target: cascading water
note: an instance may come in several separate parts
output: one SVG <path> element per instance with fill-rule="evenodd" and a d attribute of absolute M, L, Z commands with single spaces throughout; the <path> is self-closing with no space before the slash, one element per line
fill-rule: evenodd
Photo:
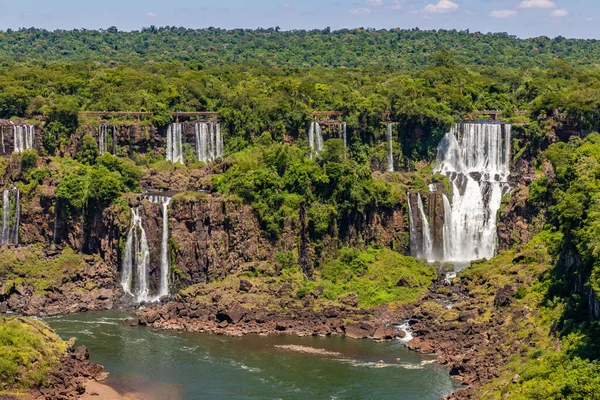
<path fill-rule="evenodd" d="M 17 245 L 19 241 L 20 209 L 20 193 L 19 188 L 15 187 L 10 189 L 4 189 L 2 199 L 2 228 L 0 241 L 0 245 L 12 244 Z"/>
<path fill-rule="evenodd" d="M 131 227 L 127 237 L 124 256 L 122 264 L 121 279 L 121 285 L 125 293 L 133 296 L 138 303 L 150 301 L 149 294 L 150 291 L 148 278 L 149 270 L 150 256 L 146 233 L 143 227 L 142 220 L 138 209 L 132 209 Z"/>
<path fill-rule="evenodd" d="M 173 123 L 168 126 L 167 135 L 167 139 L 166 160 L 175 163 L 184 163 L 183 155 L 182 138 L 182 124 L 178 123 Z"/>
<path fill-rule="evenodd" d="M 438 154 L 434 172 L 447 175 L 453 184 L 452 202 L 445 194 L 443 198 L 445 215 L 443 231 L 443 261 L 463 263 L 482 258 L 491 258 L 496 254 L 497 238 L 496 225 L 497 213 L 500 207 L 502 196 L 510 190 L 508 180 L 510 173 L 509 167 L 511 150 L 511 125 L 466 123 L 457 125 L 447 133 L 438 146 Z"/>
<path fill-rule="evenodd" d="M 340 131 L 340 135 L 343 140 L 344 146 L 344 148 L 347 148 L 347 126 L 346 122 L 344 122 L 341 124 Z"/>
<path fill-rule="evenodd" d="M 170 268 L 168 242 L 169 238 L 168 207 L 171 201 L 171 197 L 155 195 L 148 196 L 149 201 L 155 204 L 162 204 L 163 220 L 161 247 L 161 258 L 160 281 L 158 296 L 157 300 L 164 296 L 169 296 L 169 287 L 168 276 Z"/>
<path fill-rule="evenodd" d="M 320 153 L 323 147 L 323 140 L 322 131 L 320 126 L 318 122 L 314 121 L 311 124 L 308 134 L 309 144 L 311 151 L 310 158 L 312 158 Z"/>
<path fill-rule="evenodd" d="M 433 247 L 433 242 L 431 230 L 427 215 L 426 214 L 423 205 L 422 199 L 420 194 L 418 194 L 418 209 L 421 217 L 422 225 L 422 251 L 421 258 L 422 258 L 430 262 L 434 262 Z"/>
<path fill-rule="evenodd" d="M 20 153 L 24 152 L 25 150 L 34 149 L 35 133 L 35 127 L 32 125 L 13 125 L 13 140 L 14 148 L 13 152 Z M 2 140 L 4 147 L 4 136 Z"/>
<path fill-rule="evenodd" d="M 394 164 L 393 143 L 393 125 L 389 122 L 387 125 L 387 130 L 388 152 L 388 166 L 387 171 L 390 172 L 394 172 Z"/>
<path fill-rule="evenodd" d="M 98 146 L 100 155 L 106 153 L 110 153 L 116 156 L 116 127 L 109 125 L 100 125 L 99 129 L 98 140 Z M 110 146 L 109 138 L 113 137 L 112 138 L 112 146 Z"/>
<path fill-rule="evenodd" d="M 223 157 L 224 153 L 223 148 L 224 148 L 223 137 L 221 131 L 220 124 L 208 123 L 201 122 L 195 124 L 195 132 L 197 155 L 199 161 L 206 162 L 214 161 L 216 158 Z"/>

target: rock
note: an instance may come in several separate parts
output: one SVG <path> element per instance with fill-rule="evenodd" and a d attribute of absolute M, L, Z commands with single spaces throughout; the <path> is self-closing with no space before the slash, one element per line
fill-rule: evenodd
<path fill-rule="evenodd" d="M 140 321 L 140 325 L 146 325 L 151 324 L 155 322 L 160 319 L 160 315 L 157 310 L 150 309 L 152 310 L 147 310 L 141 313 L 139 321 Z"/>
<path fill-rule="evenodd" d="M 513 377 L 512 382 L 513 384 L 517 384 L 519 382 L 520 376 L 521 375 L 517 374 Z"/>
<path fill-rule="evenodd" d="M 343 304 L 352 307 L 357 307 L 359 302 L 359 298 L 357 294 L 353 293 L 348 293 L 350 294 L 343 295 L 338 298 L 339 301 Z"/>
<path fill-rule="evenodd" d="M 89 353 L 88 349 L 84 346 L 79 346 L 73 351 L 73 356 L 76 360 L 80 361 L 84 361 L 89 359 Z"/>
<path fill-rule="evenodd" d="M 378 340 L 391 340 L 397 337 L 398 333 L 394 328 L 383 325 L 380 325 L 376 330 L 373 336 L 373 339 Z"/>
<path fill-rule="evenodd" d="M 253 284 L 250 281 L 243 279 L 240 280 L 239 290 L 242 292 L 248 292 L 253 288 Z"/>
<path fill-rule="evenodd" d="M 404 339 L 407 335 L 406 331 L 402 330 L 401 330 L 397 332 L 397 336 L 402 339 Z"/>
<path fill-rule="evenodd" d="M 122 323 L 129 326 L 138 326 L 140 323 L 139 319 L 131 318 L 125 318 L 121 320 Z"/>
<path fill-rule="evenodd" d="M 498 308 L 499 307 L 506 307 L 512 303 L 515 295 L 515 292 L 512 286 L 506 285 L 505 287 L 500 289 L 497 293 L 494 300 L 494 306 Z"/>
<path fill-rule="evenodd" d="M 459 314 L 459 319 L 457 319 L 461 322 L 466 322 L 470 320 L 474 320 L 476 317 L 476 312 L 472 311 L 464 311 Z"/>
<path fill-rule="evenodd" d="M 246 314 L 247 312 L 238 302 L 234 302 L 228 307 L 217 312 L 216 317 L 219 322 L 226 320 L 230 323 L 235 324 L 239 323 Z"/>
<path fill-rule="evenodd" d="M 375 333 L 376 328 L 371 324 L 367 322 L 352 322 L 344 325 L 344 331 L 347 337 L 355 339 L 360 339 L 371 338 Z"/>
<path fill-rule="evenodd" d="M 323 315 L 327 318 L 337 318 L 339 315 L 339 311 L 337 308 L 333 307 L 328 307 L 323 310 Z"/>

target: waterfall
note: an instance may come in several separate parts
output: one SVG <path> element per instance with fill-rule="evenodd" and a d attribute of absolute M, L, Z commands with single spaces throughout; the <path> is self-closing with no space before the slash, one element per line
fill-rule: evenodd
<path fill-rule="evenodd" d="M 422 249 L 421 258 L 422 258 L 430 262 L 434 262 L 433 249 L 433 242 L 432 235 L 428 218 L 424 210 L 422 199 L 420 193 L 418 195 L 418 209 L 421 217 L 422 225 Z"/>
<path fill-rule="evenodd" d="M 169 250 L 168 246 L 169 234 L 168 211 L 168 207 L 171 201 L 171 197 L 156 195 L 148 196 L 149 201 L 155 204 L 162 204 L 163 220 L 161 246 L 161 261 L 160 280 L 159 291 L 157 300 L 164 296 L 169 296 L 169 285 L 168 278 L 170 266 L 169 261 Z"/>
<path fill-rule="evenodd" d="M 15 187 L 10 189 L 4 189 L 2 199 L 2 228 L 0 241 L 0 245 L 12 244 L 17 245 L 19 241 L 20 209 L 20 193 L 19 188 Z"/>
<path fill-rule="evenodd" d="M 388 166 L 387 171 L 390 172 L 394 172 L 394 168 L 393 141 L 393 126 L 390 122 L 387 125 L 387 130 L 388 152 Z"/>
<path fill-rule="evenodd" d="M 175 163 L 184 163 L 183 155 L 182 142 L 182 124 L 178 123 L 173 123 L 168 126 L 167 135 L 167 141 L 166 160 Z"/>
<path fill-rule="evenodd" d="M 417 237 L 417 232 L 416 225 L 414 220 L 412 207 L 411 202 L 411 197 L 410 193 L 407 193 L 408 204 L 409 222 L 409 243 L 412 257 L 421 258 L 420 250 L 418 246 Z"/>
<path fill-rule="evenodd" d="M 216 158 L 223 157 L 224 153 L 223 149 L 224 147 L 220 124 L 208 123 L 201 122 L 195 124 L 195 132 L 197 155 L 199 161 L 206 162 L 214 161 Z"/>
<path fill-rule="evenodd" d="M 313 121 L 310 127 L 308 136 L 309 140 L 309 144 L 311 152 L 310 157 L 311 159 L 320 153 L 323 147 L 323 140 L 322 131 L 320 126 L 318 122 Z"/>
<path fill-rule="evenodd" d="M 346 122 L 343 122 L 340 127 L 340 138 L 343 138 L 344 148 L 347 148 L 347 126 Z"/>
<path fill-rule="evenodd" d="M 150 255 L 145 231 L 142 224 L 142 220 L 138 209 L 132 209 L 131 227 L 127 237 L 121 275 L 121 285 L 125 293 L 132 295 L 138 303 L 150 301 L 148 296 L 150 291 L 148 278 Z"/>
<path fill-rule="evenodd" d="M 27 150 L 34 148 L 35 128 L 33 125 L 13 125 L 13 136 L 14 152 L 21 153 Z"/>
<path fill-rule="evenodd" d="M 110 153 L 116 156 L 116 127 L 109 125 L 100 125 L 99 130 L 98 138 L 98 142 L 99 154 L 101 155 L 105 153 Z M 111 148 L 109 139 L 112 135 L 112 150 Z"/>
<path fill-rule="evenodd" d="M 462 263 L 483 258 L 491 258 L 496 254 L 497 240 L 497 213 L 500 207 L 502 196 L 510 190 L 508 179 L 510 172 L 509 166 L 511 150 L 511 125 L 466 123 L 457 125 L 447 133 L 438 146 L 438 154 L 434 172 L 447 175 L 453 184 L 452 202 L 444 194 L 443 199 L 445 212 L 443 250 L 443 261 Z"/>

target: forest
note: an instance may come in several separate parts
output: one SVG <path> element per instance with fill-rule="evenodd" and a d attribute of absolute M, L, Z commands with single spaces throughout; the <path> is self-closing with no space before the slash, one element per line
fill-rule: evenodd
<path fill-rule="evenodd" d="M 357 68 L 374 67 L 397 70 L 417 70 L 428 64 L 435 53 L 448 49 L 464 66 L 533 67 L 548 67 L 553 60 L 560 59 L 577 66 L 597 66 L 600 55 L 600 43 L 596 40 L 584 40 L 542 37 L 523 39 L 503 33 L 486 33 L 451 30 L 425 31 L 417 28 L 410 30 L 401 29 L 377 30 L 371 28 L 347 29 L 335 31 L 330 29 L 282 31 L 277 27 L 265 29 L 238 29 L 230 30 L 211 28 L 194 30 L 181 27 L 160 27 L 150 26 L 139 31 L 123 32 L 114 27 L 98 31 L 94 30 L 50 31 L 34 28 L 0 32 L 0 62 L 58 61 L 73 62 L 92 59 L 107 64 L 113 62 L 164 62 L 179 61 L 201 68 L 238 64 L 301 68 Z"/>
<path fill-rule="evenodd" d="M 514 356 L 488 392 L 500 397 L 505 389 L 499 385 L 521 375 L 515 398 L 587 398 L 598 391 L 598 322 L 591 320 L 588 299 L 581 293 L 588 288 L 600 293 L 600 135 L 600 50 L 599 41 L 543 37 L 523 40 L 506 34 L 484 34 L 465 31 L 377 30 L 367 29 L 282 32 L 279 28 L 251 30 L 149 28 L 136 32 L 74 30 L 52 32 L 36 29 L 0 32 L 0 119 L 33 123 L 43 132 L 39 149 L 1 159 L 0 166 L 7 177 L 16 164 L 18 172 L 6 180 L 19 187 L 25 205 L 44 187 L 55 186 L 56 203 L 70 222 L 91 219 L 112 207 L 128 213 L 128 195 L 141 192 L 141 178 L 164 173 L 189 176 L 207 167 L 196 160 L 175 166 L 155 155 L 128 157 L 99 153 L 97 140 L 81 128 L 94 123 L 81 111 L 140 111 L 152 113 L 133 122 L 162 129 L 172 122 L 171 112 L 217 111 L 225 135 L 226 157 L 207 173 L 210 187 L 220 196 L 252 208 L 260 224 L 260 234 L 273 241 L 280 240 L 286 228 L 306 218 L 308 232 L 303 232 L 320 256 L 330 237 L 363 221 L 361 216 L 406 207 L 406 191 L 429 193 L 428 183 L 449 183 L 431 172 L 439 141 L 455 122 L 490 119 L 485 110 L 500 110 L 502 121 L 514 124 L 513 165 L 525 159 L 531 164 L 531 185 L 515 189 L 532 230 L 530 243 L 518 243 L 495 259 L 476 263 L 458 281 L 470 290 L 479 281 L 509 281 L 521 285 L 515 301 L 535 311 L 524 320 L 553 333 L 551 340 L 530 326 L 517 333 L 545 346 Z M 343 248 L 317 271 L 301 270 L 296 254 L 277 252 L 278 263 L 302 285 L 296 293 L 300 299 L 320 288 L 331 301 L 351 290 L 359 294 L 357 304 L 366 307 L 393 301 L 416 301 L 437 276 L 431 269 L 390 249 Z M 339 111 L 350 132 L 347 150 L 340 139 L 328 140 L 319 156 L 310 159 L 307 132 L 315 111 Z M 7 260 L 0 267 L 2 276 L 32 284 L 43 292 L 60 280 L 60 257 L 50 270 L 38 259 L 26 275 Z M 398 175 L 386 175 L 373 167 L 373 159 L 386 160 L 386 122 L 395 122 Z M 65 150 L 80 135 L 76 159 L 67 158 Z M 575 252 L 576 265 L 565 266 L 564 257 Z M 400 278 L 413 281 L 409 291 L 396 284 Z M 506 272 L 517 264 L 525 278 Z M 394 281 L 381 277 L 390 264 Z M 76 256 L 67 252 L 69 264 L 80 264 Z M 15 376 L 13 360 L 4 369 Z M 408 247 L 407 236 L 399 246 Z M 580 277 L 592 277 L 584 284 Z"/>

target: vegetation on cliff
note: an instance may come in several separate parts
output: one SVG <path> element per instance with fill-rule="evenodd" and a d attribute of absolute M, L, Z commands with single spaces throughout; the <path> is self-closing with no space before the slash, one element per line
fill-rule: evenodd
<path fill-rule="evenodd" d="M 10 395 L 21 394 L 34 387 L 44 386 L 48 381 L 48 375 L 51 370 L 56 367 L 67 348 L 67 343 L 61 340 L 50 328 L 46 323 L 30 319 L 14 317 L 6 317 L 0 316 L 0 395 Z"/>

